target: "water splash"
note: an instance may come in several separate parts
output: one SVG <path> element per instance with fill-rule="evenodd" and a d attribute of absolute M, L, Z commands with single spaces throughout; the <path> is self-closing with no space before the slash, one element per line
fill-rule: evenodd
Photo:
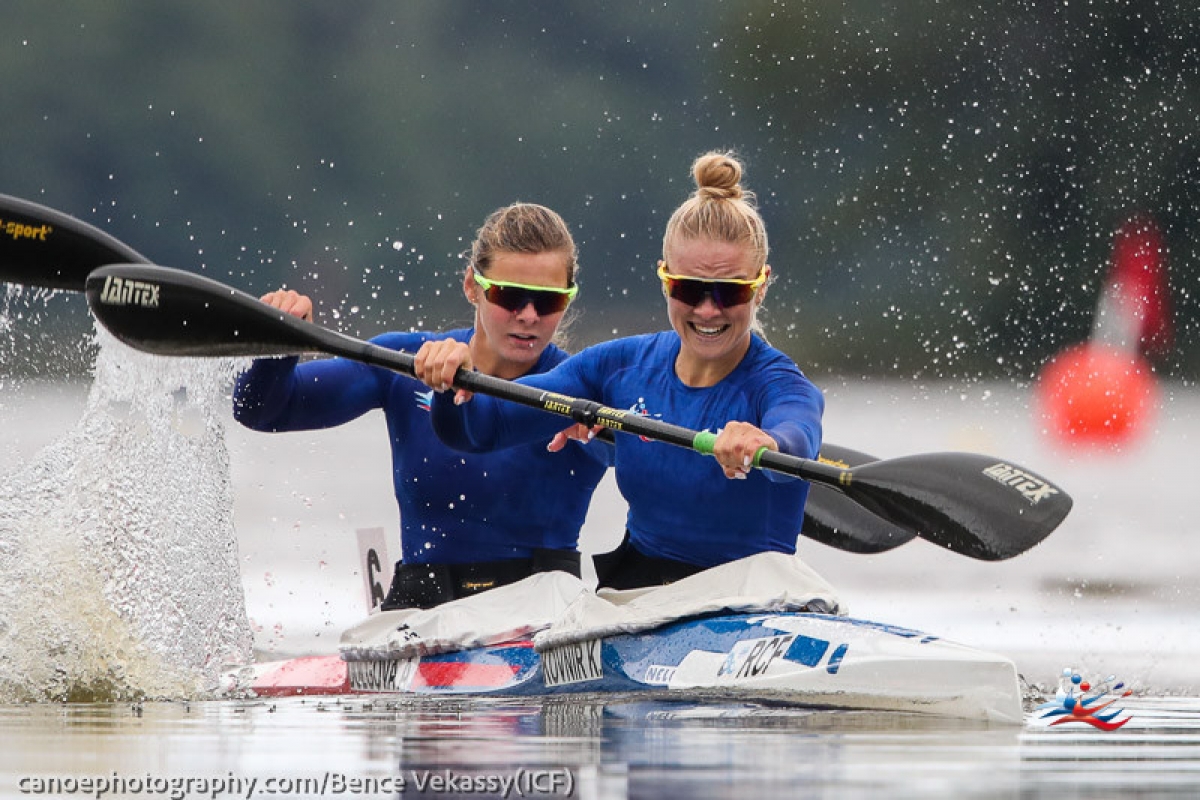
<path fill-rule="evenodd" d="M 0 702 L 32 700 L 86 701 L 205 696 L 216 688 L 223 665 L 248 661 L 252 642 L 241 583 L 233 524 L 231 479 L 222 418 L 228 403 L 226 390 L 235 366 L 229 361 L 161 358 L 133 352 L 100 330 L 95 374 L 82 417 L 72 430 L 0 482 Z"/>

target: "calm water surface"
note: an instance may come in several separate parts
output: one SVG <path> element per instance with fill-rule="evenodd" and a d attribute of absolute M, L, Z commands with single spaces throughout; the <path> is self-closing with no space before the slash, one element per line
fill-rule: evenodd
<path fill-rule="evenodd" d="M 113 789 L 82 791 L 85 778 L 124 781 L 125 796 L 501 796 L 507 779 L 513 794 L 588 797 L 1191 797 L 1200 792 L 1200 561 L 1189 554 L 1197 533 L 1188 482 L 1200 429 L 1200 393 L 1170 386 L 1147 438 L 1119 454 L 1059 450 L 1041 435 L 1024 388 L 1011 386 L 931 387 L 828 383 L 827 439 L 884 457 L 941 450 L 971 450 L 1005 456 L 1055 477 L 1074 495 L 1077 507 L 1062 528 L 1031 552 L 999 565 L 975 562 L 918 541 L 879 556 L 854 556 L 802 541 L 801 554 L 840 590 L 854 615 L 917 628 L 1011 656 L 1029 685 L 1030 705 L 1052 690 L 1064 666 L 1099 680 L 1112 674 L 1135 691 L 1118 704 L 1130 721 L 1112 733 L 1077 724 L 1048 727 L 1033 714 L 1026 726 L 996 727 L 896 714 L 856 714 L 711 700 L 687 703 L 613 698 L 392 702 L 371 699 L 0 704 L 0 797 L 117 795 Z M 334 433 L 270 436 L 228 428 L 240 562 L 255 648 L 264 658 L 333 649 L 341 629 L 361 619 L 365 602 L 356 565 L 355 530 L 378 525 L 397 535 L 381 418 L 369 418 Z M 83 400 L 80 388 L 22 385 L 0 397 L 0 471 L 9 474 L 72 426 Z M 606 482 L 584 534 L 585 551 L 602 550 L 619 539 L 624 504 Z M 209 780 L 181 788 L 170 780 Z"/>
<path fill-rule="evenodd" d="M 191 796 L 479 796 L 500 796 L 503 791 L 465 792 L 424 783 L 430 780 L 525 781 L 526 796 L 625 797 L 1193 797 L 1200 777 L 1200 708 L 1193 699 L 1139 699 L 1126 704 L 1133 719 L 1118 732 L 996 727 L 894 714 L 876 715 L 730 703 L 639 702 L 585 697 L 568 703 L 490 700 L 422 702 L 280 700 L 86 705 L 37 705 L 0 707 L 5 748 L 0 758 L 6 798 L 49 785 L 66 795 L 70 778 L 124 782 L 128 795 L 139 779 L 142 797 L 161 789 L 167 796 L 192 778 Z"/>

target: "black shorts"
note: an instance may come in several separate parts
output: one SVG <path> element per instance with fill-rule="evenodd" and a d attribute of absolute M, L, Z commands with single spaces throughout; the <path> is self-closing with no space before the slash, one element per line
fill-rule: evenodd
<path fill-rule="evenodd" d="M 630 589 L 669 584 L 704 570 L 704 567 L 676 560 L 654 557 L 643 554 L 630 542 L 628 529 L 619 546 L 614 551 L 593 556 L 599 588 Z"/>
<path fill-rule="evenodd" d="M 541 572 L 564 571 L 577 577 L 581 577 L 580 554 L 575 550 L 536 549 L 530 558 L 448 564 L 407 564 L 397 561 L 389 593 L 380 607 L 384 611 L 408 608 L 430 608 L 449 601 L 512 583 Z"/>

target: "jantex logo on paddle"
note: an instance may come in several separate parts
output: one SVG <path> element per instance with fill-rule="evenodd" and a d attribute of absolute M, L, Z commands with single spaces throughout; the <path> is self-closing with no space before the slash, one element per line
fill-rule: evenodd
<path fill-rule="evenodd" d="M 48 224 L 36 225 L 29 225 L 15 220 L 0 220 L 4 235 L 8 236 L 15 240 L 29 239 L 30 240 L 47 241 L 48 236 L 53 233 L 53 226 Z"/>
<path fill-rule="evenodd" d="M 1039 501 L 1057 494 L 1058 490 L 1042 479 L 1025 471 L 1005 463 L 998 463 L 983 470 L 983 474 L 997 481 L 1014 489 L 1027 499 L 1032 504 L 1036 505 Z"/>
<path fill-rule="evenodd" d="M 107 276 L 100 297 L 100 302 L 109 305 L 135 305 L 148 308 L 157 308 L 159 304 L 159 296 L 160 286 L 153 283 Z"/>

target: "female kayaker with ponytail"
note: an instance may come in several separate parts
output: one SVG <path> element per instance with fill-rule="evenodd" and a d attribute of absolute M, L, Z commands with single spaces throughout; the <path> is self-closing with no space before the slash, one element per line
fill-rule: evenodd
<path fill-rule="evenodd" d="M 519 379 L 524 384 L 656 417 L 684 427 L 717 432 L 714 462 L 686 450 L 624 434 L 616 435 L 615 462 L 617 482 L 629 506 L 625 541 L 618 550 L 595 558 L 600 586 L 622 589 L 670 582 L 703 569 L 760 552 L 794 553 L 808 490 L 808 483 L 750 467 L 760 447 L 815 459 L 821 442 L 822 394 L 785 354 L 763 339 L 756 317 L 771 278 L 766 231 L 752 195 L 741 186 L 742 166 L 730 153 L 707 153 L 696 160 L 692 170 L 698 189 L 672 214 L 663 239 L 663 257 L 657 268 L 672 330 L 611 341 L 585 349 L 548 372 Z M 562 427 L 561 419 L 537 410 L 485 397 L 448 389 L 458 368 L 478 366 L 469 348 L 456 341 L 427 342 L 416 355 L 417 375 L 434 389 L 434 430 L 450 446 L 475 453 L 542 441 Z"/>

